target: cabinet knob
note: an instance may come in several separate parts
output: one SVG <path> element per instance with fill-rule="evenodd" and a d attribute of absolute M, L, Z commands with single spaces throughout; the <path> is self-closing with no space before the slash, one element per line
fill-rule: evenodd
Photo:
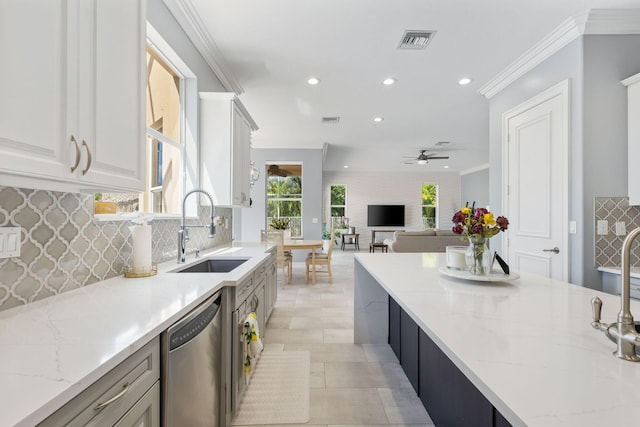
<path fill-rule="evenodd" d="M 88 145 L 84 139 L 82 142 L 82 145 L 86 150 L 88 157 L 87 161 L 86 168 L 82 170 L 82 175 L 84 176 L 87 172 L 91 166 L 92 161 L 92 157 L 90 149 Z"/>
<path fill-rule="evenodd" d="M 74 143 L 76 155 L 75 162 L 74 164 L 70 169 L 72 173 L 76 170 L 79 164 L 81 156 L 81 149 L 75 137 L 76 136 L 71 135 L 71 141 Z"/>

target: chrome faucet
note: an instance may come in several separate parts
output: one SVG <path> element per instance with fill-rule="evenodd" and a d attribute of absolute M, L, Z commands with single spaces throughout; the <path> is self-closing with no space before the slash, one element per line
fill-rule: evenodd
<path fill-rule="evenodd" d="M 189 239 L 188 228 L 192 228 L 209 227 L 209 238 L 215 237 L 216 229 L 215 229 L 214 206 L 213 200 L 209 193 L 200 189 L 195 189 L 186 193 L 183 199 L 182 208 L 182 216 L 180 229 L 178 232 L 178 263 L 185 263 L 186 259 L 186 243 Z M 211 203 L 211 220 L 209 225 L 185 225 L 185 213 L 186 201 L 189 195 L 194 194 L 195 193 L 201 193 L 207 196 Z"/>
<path fill-rule="evenodd" d="M 618 314 L 617 321 L 610 324 L 601 323 L 600 318 L 602 303 L 601 298 L 595 297 L 591 300 L 593 312 L 593 321 L 591 324 L 593 328 L 603 331 L 611 340 L 617 343 L 617 348 L 613 354 L 619 358 L 630 361 L 638 362 L 640 359 L 636 353 L 636 346 L 640 346 L 640 334 L 636 331 L 633 317 L 630 311 L 630 254 L 632 243 L 640 233 L 640 227 L 633 230 L 624 240 L 621 253 L 622 259 L 622 276 L 621 309 Z"/>

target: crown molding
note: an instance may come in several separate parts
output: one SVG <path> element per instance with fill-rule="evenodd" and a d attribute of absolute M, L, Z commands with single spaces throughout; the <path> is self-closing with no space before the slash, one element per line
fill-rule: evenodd
<path fill-rule="evenodd" d="M 636 83 L 640 81 L 640 73 L 639 73 L 622 80 L 621 83 L 625 86 L 629 86 Z"/>
<path fill-rule="evenodd" d="M 640 9 L 592 9 L 588 11 L 569 18 L 560 25 L 479 89 L 478 93 L 489 99 L 570 43 L 583 35 L 613 35 L 640 34 Z"/>
<path fill-rule="evenodd" d="M 490 164 L 486 162 L 486 164 L 479 165 L 465 170 L 460 171 L 459 173 L 461 176 L 477 172 L 488 169 L 490 168 Z"/>
<path fill-rule="evenodd" d="M 234 92 L 238 95 L 243 93 L 243 89 L 208 31 L 191 0 L 162 0 L 170 11 L 193 44 L 198 51 L 227 91 Z"/>

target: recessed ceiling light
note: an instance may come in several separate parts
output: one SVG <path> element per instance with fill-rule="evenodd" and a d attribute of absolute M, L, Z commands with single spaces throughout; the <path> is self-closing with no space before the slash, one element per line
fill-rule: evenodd
<path fill-rule="evenodd" d="M 349 165 L 344 165 L 343 168 L 348 169 L 349 167 Z"/>
<path fill-rule="evenodd" d="M 393 78 L 385 78 L 382 83 L 385 85 L 392 85 L 397 81 Z"/>
<path fill-rule="evenodd" d="M 316 85 L 320 83 L 320 81 L 319 79 L 315 77 L 312 77 L 308 79 L 307 82 L 309 85 Z"/>
<path fill-rule="evenodd" d="M 461 78 L 458 82 L 459 85 L 465 85 L 469 84 L 472 80 L 471 78 L 465 77 L 463 78 Z"/>
<path fill-rule="evenodd" d="M 373 120 L 373 121 L 378 123 L 383 121 L 384 119 L 381 117 L 375 117 Z"/>
<path fill-rule="evenodd" d="M 449 166 L 445 165 L 444 167 L 445 169 L 449 168 Z"/>

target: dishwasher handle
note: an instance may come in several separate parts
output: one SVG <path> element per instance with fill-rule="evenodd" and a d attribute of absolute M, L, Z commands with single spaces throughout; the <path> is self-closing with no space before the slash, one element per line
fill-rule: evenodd
<path fill-rule="evenodd" d="M 193 339 L 203 330 L 209 325 L 220 311 L 222 296 L 219 292 L 216 299 L 216 295 L 208 299 L 189 314 L 172 326 L 168 331 L 169 352 L 173 351 L 184 345 Z"/>

